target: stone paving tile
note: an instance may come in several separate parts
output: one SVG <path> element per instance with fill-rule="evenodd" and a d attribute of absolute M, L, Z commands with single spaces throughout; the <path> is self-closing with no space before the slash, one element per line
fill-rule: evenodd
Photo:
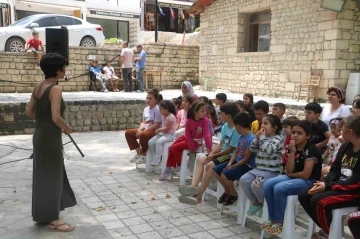
<path fill-rule="evenodd" d="M 222 216 L 216 205 L 216 199 L 210 195 L 204 202 L 197 206 L 193 206 L 179 203 L 177 199 L 179 180 L 176 176 L 173 180 L 162 182 L 158 180 L 159 175 L 144 172 L 145 166 L 141 164 L 137 170 L 134 165 L 129 164 L 128 160 L 133 156 L 129 152 L 121 153 L 123 161 L 119 163 L 119 155 L 118 151 L 119 143 L 126 147 L 125 139 L 121 138 L 118 143 L 119 132 L 104 132 L 97 133 L 75 134 L 78 144 L 88 156 L 81 161 L 75 150 L 68 152 L 67 147 L 65 156 L 71 158 L 66 163 L 66 169 L 78 201 L 82 203 L 82 207 L 73 207 L 62 216 L 65 220 L 77 226 L 76 233 L 70 233 L 63 237 L 57 234 L 46 234 L 43 229 L 33 230 L 33 222 L 27 219 L 31 214 L 31 161 L 20 162 L 18 167 L 0 167 L 0 198 L 5 197 L 14 200 L 23 195 L 26 200 L 20 200 L 17 206 L 14 202 L 11 207 L 0 204 L 0 235 L 6 233 L 3 228 L 12 229 L 11 234 L 8 238 L 20 239 L 22 235 L 34 235 L 28 239 L 58 239 L 71 239 L 75 238 L 98 239 L 116 238 L 139 239 L 144 238 L 148 239 L 165 238 L 183 239 L 190 238 L 199 239 L 226 238 L 255 239 L 260 237 L 259 224 L 249 220 L 244 228 L 236 223 L 236 214 L 226 210 Z M 109 154 L 99 163 L 102 156 L 90 154 L 89 147 L 93 150 L 98 149 L 109 150 Z M 8 181 L 7 185 L 14 185 L 18 191 L 15 196 L 11 189 L 2 190 L 4 178 Z M 308 216 L 300 209 L 299 218 L 305 222 Z M 99 233 L 95 233 L 93 229 L 86 231 L 88 227 L 100 228 Z M 19 177 L 13 176 L 16 171 L 22 172 Z M 16 212 L 16 216 L 11 217 L 10 211 Z M 81 143 L 81 139 L 86 139 L 87 144 Z M 18 229 L 22 232 L 17 232 L 13 230 Z M 84 214 L 85 209 L 88 213 Z"/>

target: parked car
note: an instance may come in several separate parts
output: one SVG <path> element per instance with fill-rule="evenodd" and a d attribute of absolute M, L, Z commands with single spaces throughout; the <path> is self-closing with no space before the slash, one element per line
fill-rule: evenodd
<path fill-rule="evenodd" d="M 100 25 L 92 24 L 78 18 L 66 15 L 50 14 L 37 14 L 35 15 L 29 16 L 22 19 L 9 26 L 0 28 L 0 50 L 4 49 L 5 51 L 14 52 L 22 51 L 25 47 L 26 41 L 32 37 L 32 31 L 35 30 L 39 32 L 40 38 L 44 45 L 46 46 L 45 28 L 59 28 L 62 26 L 66 26 L 69 32 L 69 46 L 98 47 L 102 47 L 105 42 L 105 37 L 103 33 L 103 29 Z"/>

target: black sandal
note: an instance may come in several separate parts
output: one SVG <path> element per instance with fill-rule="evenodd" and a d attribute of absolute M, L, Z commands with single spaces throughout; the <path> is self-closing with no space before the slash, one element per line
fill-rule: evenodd
<path fill-rule="evenodd" d="M 236 200 L 237 202 L 238 196 L 234 196 L 230 195 L 226 198 L 228 199 L 223 203 L 224 206 L 228 206 L 232 205 Z"/>
<path fill-rule="evenodd" d="M 226 202 L 227 199 L 229 195 L 225 193 L 223 193 L 221 197 L 218 199 L 218 203 L 220 204 L 224 204 L 222 203 Z"/>

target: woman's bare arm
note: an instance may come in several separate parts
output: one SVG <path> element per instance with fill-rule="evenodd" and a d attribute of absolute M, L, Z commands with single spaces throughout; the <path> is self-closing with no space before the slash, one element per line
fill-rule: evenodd
<path fill-rule="evenodd" d="M 51 107 L 52 119 L 53 121 L 57 126 L 65 131 L 66 134 L 71 128 L 64 120 L 61 116 L 60 114 L 62 95 L 62 89 L 58 86 L 54 86 L 51 90 L 50 92 L 49 99 L 51 102 Z"/>

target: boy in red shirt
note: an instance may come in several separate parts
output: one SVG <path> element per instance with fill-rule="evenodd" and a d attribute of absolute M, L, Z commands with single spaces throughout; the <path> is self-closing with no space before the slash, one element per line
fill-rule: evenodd
<path fill-rule="evenodd" d="M 42 42 L 39 38 L 39 32 L 35 31 L 33 31 L 32 36 L 33 34 L 33 38 L 29 39 L 26 44 L 25 51 L 30 54 L 35 54 L 37 57 L 37 64 L 39 67 L 40 61 L 44 53 L 44 48 L 42 44 Z"/>

